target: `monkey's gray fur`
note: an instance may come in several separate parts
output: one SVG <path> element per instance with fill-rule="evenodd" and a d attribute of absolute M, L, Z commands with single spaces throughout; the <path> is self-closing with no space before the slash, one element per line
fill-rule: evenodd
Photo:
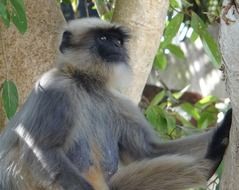
<path fill-rule="evenodd" d="M 162 144 L 136 105 L 118 92 L 128 82 L 131 71 L 128 64 L 127 43 L 129 36 L 127 31 L 121 26 L 105 22 L 95 18 L 72 21 L 65 27 L 61 37 L 59 54 L 56 67 L 43 75 L 36 84 L 27 100 L 5 129 L 0 138 L 0 190 L 7 190 L 127 190 L 182 190 L 186 188 L 203 186 L 216 169 L 222 158 L 227 145 L 231 121 L 232 110 L 228 111 L 224 120 L 218 128 L 203 134 Z M 118 165 L 120 160 L 130 165 L 118 170 Z"/>

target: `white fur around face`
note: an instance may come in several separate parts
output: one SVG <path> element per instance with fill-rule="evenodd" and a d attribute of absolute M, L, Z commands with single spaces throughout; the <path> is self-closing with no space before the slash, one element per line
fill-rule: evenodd
<path fill-rule="evenodd" d="M 124 90 L 125 89 L 130 86 L 132 79 L 132 71 L 129 65 L 128 65 L 124 63 L 118 63 L 114 65 L 113 64 L 112 75 L 110 75 L 108 84 L 109 88 L 112 88 L 120 92 Z"/>
<path fill-rule="evenodd" d="M 86 32 L 91 29 L 96 28 L 109 28 L 117 24 L 110 24 L 110 23 L 105 21 L 98 18 L 81 18 L 83 19 L 78 19 L 70 21 L 65 28 L 66 29 L 70 31 L 75 35 L 80 35 L 82 33 Z"/>

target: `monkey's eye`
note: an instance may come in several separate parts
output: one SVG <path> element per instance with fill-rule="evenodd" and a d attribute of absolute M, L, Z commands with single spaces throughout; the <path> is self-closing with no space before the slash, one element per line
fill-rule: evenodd
<path fill-rule="evenodd" d="M 105 36 L 100 36 L 100 40 L 105 41 L 107 40 L 107 37 Z"/>
<path fill-rule="evenodd" d="M 116 42 L 118 45 L 123 45 L 123 42 L 121 40 L 117 39 Z"/>

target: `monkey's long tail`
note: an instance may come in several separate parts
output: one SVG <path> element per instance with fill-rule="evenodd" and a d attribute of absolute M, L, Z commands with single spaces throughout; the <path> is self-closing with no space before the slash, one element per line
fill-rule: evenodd
<path fill-rule="evenodd" d="M 206 184 L 208 173 L 208 168 L 210 168 L 211 160 L 196 160 L 189 156 L 169 155 L 167 156 L 163 156 L 156 158 L 148 160 L 141 161 L 131 164 L 126 167 L 119 170 L 112 178 L 110 184 L 110 190 L 184 190 L 188 188 L 197 187 L 201 187 L 206 186 Z"/>

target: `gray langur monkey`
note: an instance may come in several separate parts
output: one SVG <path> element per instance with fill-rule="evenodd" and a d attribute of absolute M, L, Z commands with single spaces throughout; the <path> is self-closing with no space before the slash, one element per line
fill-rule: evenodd
<path fill-rule="evenodd" d="M 0 190 L 7 190 L 181 190 L 192 187 L 204 186 L 207 180 L 213 173 L 222 159 L 228 142 L 232 116 L 232 110 L 228 111 L 223 121 L 217 128 L 202 134 L 165 143 L 161 142 L 136 105 L 119 93 L 119 89 L 127 83 L 131 72 L 128 64 L 127 43 L 130 35 L 125 28 L 116 24 L 112 24 L 95 18 L 87 18 L 70 22 L 65 28 L 61 38 L 57 66 L 43 75 L 36 84 L 27 100 L 2 133 L 0 137 Z M 117 169 L 120 160 L 128 165 L 121 169 Z"/>

